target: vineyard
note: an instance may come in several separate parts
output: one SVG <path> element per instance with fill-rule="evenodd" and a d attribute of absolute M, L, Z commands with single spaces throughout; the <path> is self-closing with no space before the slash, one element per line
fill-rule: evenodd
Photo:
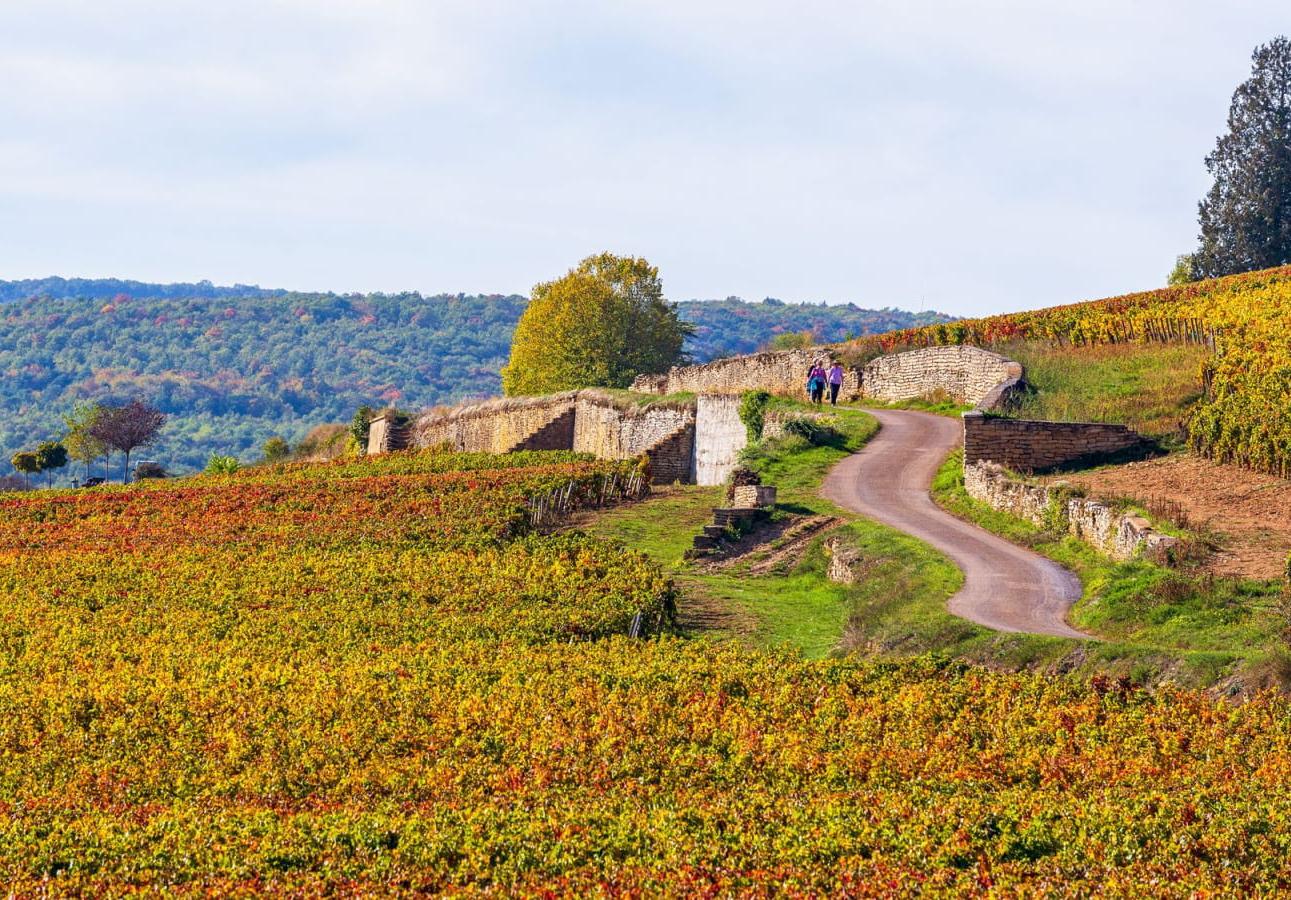
<path fill-rule="evenodd" d="M 1214 348 L 1202 374 L 1207 393 L 1193 413 L 1189 426 L 1189 441 L 1196 450 L 1213 458 L 1286 477 L 1291 474 L 1291 266 L 1154 291 L 1045 309 L 898 331 L 854 343 L 849 350 L 858 357 L 930 345 L 966 343 L 990 347 L 1020 340 L 1048 342 L 1057 346 L 1086 346 L 1104 344 L 1193 343 Z"/>
<path fill-rule="evenodd" d="M 429 452 L 314 466 L 295 465 L 104 492 L 0 495 L 0 835 L 0 878 L 13 893 L 117 894 L 136 889 L 208 894 L 514 893 L 544 895 L 960 895 L 978 893 L 1271 893 L 1291 888 L 1291 704 L 1270 694 L 1237 707 L 1188 691 L 1143 692 L 1123 683 L 995 673 L 928 661 L 891 666 L 803 657 L 669 634 L 673 587 L 643 555 L 579 534 L 548 534 L 534 520 L 630 499 L 642 490 L 637 466 L 553 453 L 490 457 Z M 625 636 L 644 618 L 646 639 Z"/>

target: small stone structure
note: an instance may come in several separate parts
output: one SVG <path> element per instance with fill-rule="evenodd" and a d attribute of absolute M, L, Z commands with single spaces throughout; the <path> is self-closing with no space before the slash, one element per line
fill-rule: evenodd
<path fill-rule="evenodd" d="M 1114 424 L 1053 422 L 1009 419 L 987 415 L 978 410 L 963 414 L 965 466 L 981 461 L 992 461 L 1018 471 L 1042 471 L 1065 465 L 1085 464 L 1112 457 L 1149 452 L 1151 443 L 1127 426 Z"/>
<path fill-rule="evenodd" d="M 737 508 L 763 508 L 772 507 L 776 504 L 777 490 L 773 485 L 743 485 L 734 487 L 732 507 Z"/>
<path fill-rule="evenodd" d="M 767 518 L 769 514 L 768 509 L 757 507 L 745 508 L 731 507 L 713 509 L 714 521 L 704 526 L 702 532 L 693 538 L 692 547 L 686 554 L 690 558 L 718 550 L 726 539 L 732 528 L 742 531 L 750 529 Z"/>
<path fill-rule="evenodd" d="M 825 548 L 829 563 L 826 574 L 829 581 L 841 584 L 855 584 L 860 578 L 861 552 L 841 535 L 837 535 L 825 541 Z"/>
<path fill-rule="evenodd" d="M 367 454 L 376 454 L 405 449 L 409 446 L 411 439 L 411 427 L 408 423 L 399 421 L 399 417 L 393 413 L 387 413 L 374 418 L 369 426 Z"/>
<path fill-rule="evenodd" d="M 1012 514 L 1042 528 L 1061 528 L 1114 559 L 1129 560 L 1141 554 L 1163 560 L 1178 539 L 1154 531 L 1148 521 L 1137 515 L 1121 514 L 1104 502 L 1073 495 L 1061 484 L 1047 486 L 1028 483 L 1011 476 L 1002 466 L 991 462 L 975 462 L 964 467 L 965 489 L 970 496 L 996 509 Z"/>
<path fill-rule="evenodd" d="M 1010 390 L 1020 385 L 1023 374 L 1022 365 L 998 354 L 968 345 L 949 345 L 932 347 L 879 357 L 866 364 L 861 377 L 863 397 L 888 402 L 915 399 L 942 391 L 962 403 L 980 405 L 989 399 L 993 408 L 1003 405 Z"/>

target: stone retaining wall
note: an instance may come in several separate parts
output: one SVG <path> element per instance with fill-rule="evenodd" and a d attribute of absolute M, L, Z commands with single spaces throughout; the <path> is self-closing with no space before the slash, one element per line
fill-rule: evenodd
<path fill-rule="evenodd" d="M 575 407 L 572 449 L 611 459 L 630 459 L 644 454 L 649 458 L 653 483 L 660 484 L 691 481 L 696 412 L 694 405 L 662 405 L 644 406 L 618 401 L 610 395 L 593 390 L 579 392 Z"/>
<path fill-rule="evenodd" d="M 522 449 L 571 449 L 573 441 L 574 411 L 578 392 L 565 393 L 533 398 L 510 398 L 463 406 L 444 412 L 428 412 L 417 418 L 412 427 L 411 446 L 422 448 L 445 444 L 465 452 L 507 453 Z"/>
<path fill-rule="evenodd" d="M 823 361 L 827 364 L 831 357 L 829 348 L 760 353 L 718 360 L 706 364 L 672 368 L 667 374 L 638 376 L 630 389 L 641 393 L 666 394 L 684 392 L 699 394 L 739 394 L 751 390 L 762 390 L 786 396 L 803 397 L 806 393 L 807 374 L 813 364 Z M 858 396 L 860 392 L 860 374 L 854 370 L 848 370 L 839 396 L 847 398 Z"/>
<path fill-rule="evenodd" d="M 696 411 L 692 405 L 645 406 L 617 403 L 611 396 L 592 391 L 583 391 L 578 395 L 572 448 L 576 451 L 591 453 L 604 458 L 625 459 L 637 457 L 682 429 L 694 426 Z"/>
<path fill-rule="evenodd" d="M 1002 466 L 989 462 L 979 462 L 964 466 L 965 489 L 970 496 L 994 508 L 1014 515 L 1042 528 L 1056 528 L 1066 531 L 1114 559 L 1127 560 L 1142 554 L 1164 561 L 1170 548 L 1178 543 L 1177 539 L 1154 531 L 1147 520 L 1136 515 L 1120 514 L 1112 507 L 1100 501 L 1070 495 L 1061 483 L 1049 486 L 1032 484 L 1012 477 Z"/>
<path fill-rule="evenodd" d="M 391 415 L 381 415 L 371 421 L 369 426 L 367 454 L 376 454 L 405 449 L 409 445 L 411 438 L 411 426 L 407 424 L 398 424 Z"/>
<path fill-rule="evenodd" d="M 948 346 L 927 348 L 879 357 L 860 370 L 847 370 L 839 396 L 845 399 L 864 397 L 887 402 L 915 399 L 942 391 L 960 402 L 992 409 L 1001 408 L 1022 384 L 1022 365 L 1000 355 L 971 346 Z M 666 394 L 678 392 L 736 394 L 755 389 L 795 397 L 805 396 L 807 372 L 814 363 L 831 359 L 830 348 L 809 349 L 756 354 L 714 361 L 708 364 L 673 368 L 667 374 L 638 376 L 631 389 L 643 393 Z"/>
<path fill-rule="evenodd" d="M 1018 383 L 1023 373 L 1021 364 L 997 354 L 968 345 L 953 345 L 932 347 L 878 357 L 865 365 L 862 374 L 862 392 L 865 397 L 887 402 L 915 399 L 943 391 L 961 403 L 978 405 L 1005 382 Z"/>
<path fill-rule="evenodd" d="M 981 461 L 992 461 L 1018 471 L 1042 471 L 1060 466 L 1086 463 L 1117 455 L 1148 451 L 1151 447 L 1147 440 L 1124 425 L 1093 423 L 1073 423 L 1019 420 L 991 416 L 976 411 L 963 414 L 965 465 Z"/>

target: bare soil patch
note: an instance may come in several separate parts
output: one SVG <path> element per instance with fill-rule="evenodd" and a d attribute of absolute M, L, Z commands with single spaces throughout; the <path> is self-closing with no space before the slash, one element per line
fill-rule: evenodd
<path fill-rule="evenodd" d="M 1154 503 L 1177 504 L 1192 525 L 1220 536 L 1221 547 L 1207 565 L 1214 573 L 1260 579 L 1280 578 L 1291 546 L 1291 481 L 1253 472 L 1234 465 L 1222 464 L 1186 453 L 1061 476 L 1061 480 L 1085 487 L 1093 496 L 1107 499 L 1126 498 L 1144 505 Z"/>

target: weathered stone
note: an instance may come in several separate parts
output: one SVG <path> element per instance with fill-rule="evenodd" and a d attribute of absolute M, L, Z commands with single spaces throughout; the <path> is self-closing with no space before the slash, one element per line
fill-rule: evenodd
<path fill-rule="evenodd" d="M 746 485 L 735 487 L 733 491 L 733 506 L 737 508 L 761 508 L 774 506 L 776 502 L 777 491 L 774 486 L 766 485 Z"/>
<path fill-rule="evenodd" d="M 812 349 L 762 353 L 724 359 L 700 365 L 674 367 L 664 374 L 639 376 L 634 380 L 631 390 L 644 393 L 665 394 L 683 392 L 702 394 L 739 394 L 753 389 L 790 396 L 805 396 L 807 375 L 813 365 L 830 361 L 832 352 L 827 348 Z M 846 373 L 841 393 L 845 398 L 859 395 L 860 383 L 859 373 L 852 369 Z"/>
<path fill-rule="evenodd" d="M 959 401 L 993 409 L 1003 405 L 1012 391 L 1021 385 L 1022 367 L 1016 362 L 980 348 L 959 345 L 925 348 L 876 358 L 859 371 L 847 370 L 840 393 L 843 398 L 866 397 L 886 401 L 914 399 L 943 391 Z M 640 376 L 632 384 L 633 391 L 661 394 L 680 392 L 719 394 L 739 394 L 753 389 L 791 396 L 805 396 L 808 370 L 815 364 L 830 360 L 831 348 L 819 348 L 756 354 L 715 361 L 707 364 L 673 368 L 666 374 Z"/>
<path fill-rule="evenodd" d="M 1033 484 L 1011 477 L 1004 468 L 994 462 L 978 462 L 964 466 L 965 491 L 972 497 L 998 510 L 1007 512 L 1042 528 L 1059 527 L 1113 559 L 1126 560 L 1147 553 L 1164 556 L 1168 548 L 1176 545 L 1177 539 L 1156 533 L 1147 520 L 1139 516 L 1118 514 L 1106 503 L 1088 498 L 1066 496 L 1069 488 L 1061 483 L 1048 486 Z"/>
<path fill-rule="evenodd" d="M 694 476 L 696 484 L 710 486 L 723 484 L 737 464 L 740 451 L 747 445 L 747 430 L 739 416 L 740 397 L 728 395 L 702 395 L 697 398 L 694 455 Z"/>
<path fill-rule="evenodd" d="M 827 578 L 833 582 L 843 584 L 854 584 L 858 579 L 858 571 L 861 558 L 861 553 L 841 536 L 834 536 L 825 542 L 826 553 L 829 559 L 827 570 Z"/>
<path fill-rule="evenodd" d="M 367 454 L 377 454 L 406 449 L 411 441 L 410 428 L 407 424 L 398 423 L 392 414 L 384 414 L 372 420 L 369 427 Z"/>
<path fill-rule="evenodd" d="M 966 465 L 982 461 L 995 462 L 1012 469 L 1038 471 L 1083 460 L 1146 449 L 1148 445 L 1143 437 L 1124 425 L 1096 423 L 1075 423 L 1019 420 L 986 415 L 978 411 L 963 414 L 964 434 L 964 459 Z"/>
<path fill-rule="evenodd" d="M 865 365 L 861 379 L 863 396 L 887 402 L 915 399 L 942 391 L 961 403 L 980 404 L 1006 382 L 1017 383 L 1023 374 L 1021 365 L 1000 355 L 968 345 L 932 347 L 879 357 Z M 991 398 L 994 404 L 1003 403 L 1003 395 Z"/>

